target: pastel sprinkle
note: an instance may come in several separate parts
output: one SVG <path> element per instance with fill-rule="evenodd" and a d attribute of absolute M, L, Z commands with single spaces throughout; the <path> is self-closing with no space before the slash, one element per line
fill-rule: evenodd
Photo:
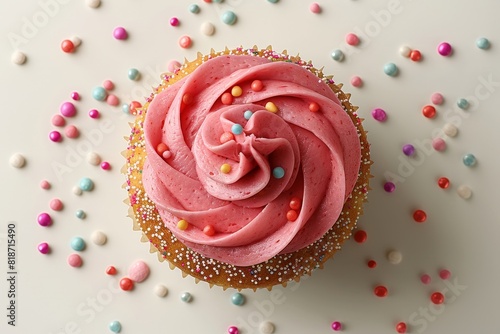
<path fill-rule="evenodd" d="M 356 46 L 360 43 L 359 38 L 356 34 L 352 33 L 348 33 L 345 38 L 347 44 L 352 46 Z"/>
<path fill-rule="evenodd" d="M 50 248 L 48 244 L 49 243 L 44 242 L 42 243 L 40 243 L 37 247 L 38 251 L 42 254 L 48 254 L 50 252 Z"/>
<path fill-rule="evenodd" d="M 105 161 L 103 162 L 102 162 L 100 166 L 102 170 L 106 170 L 106 171 L 111 169 L 111 166 L 109 162 Z"/>
<path fill-rule="evenodd" d="M 426 285 L 430 284 L 431 280 L 431 277 L 427 274 L 422 274 L 420 277 L 421 282 Z"/>
<path fill-rule="evenodd" d="M 243 115 L 246 120 L 248 120 L 252 117 L 253 113 L 251 110 L 247 110 L 243 113 L 245 114 Z"/>
<path fill-rule="evenodd" d="M 385 74 L 389 76 L 393 77 L 397 75 L 399 71 L 397 66 L 393 63 L 389 63 L 385 64 L 383 69 Z"/>
<path fill-rule="evenodd" d="M 406 58 L 410 57 L 411 51 L 413 50 L 407 46 L 401 46 L 399 49 L 399 54 L 404 57 Z"/>
<path fill-rule="evenodd" d="M 67 259 L 67 263 L 72 267 L 81 267 L 83 263 L 82 259 L 81 259 L 80 255 L 76 254 L 72 253 L 74 254 L 70 254 Z"/>
<path fill-rule="evenodd" d="M 437 92 L 431 95 L 431 102 L 436 105 L 441 105 L 443 103 L 444 99 L 443 95 Z"/>
<path fill-rule="evenodd" d="M 223 144 L 227 142 L 235 139 L 233 133 L 229 132 L 225 132 L 220 136 L 220 140 L 221 144 Z"/>
<path fill-rule="evenodd" d="M 273 177 L 277 178 L 275 179 L 280 179 L 284 177 L 285 173 L 284 169 L 281 167 L 274 167 L 272 171 Z"/>
<path fill-rule="evenodd" d="M 94 109 L 90 109 L 88 113 L 89 117 L 95 119 L 100 117 L 100 114 L 98 110 Z"/>
<path fill-rule="evenodd" d="M 106 90 L 102 87 L 98 86 L 93 89 L 92 94 L 93 98 L 98 101 L 102 101 L 106 100 L 107 94 Z"/>
<path fill-rule="evenodd" d="M 235 13 L 231 11 L 227 11 L 223 13 L 221 17 L 222 22 L 228 25 L 232 25 L 236 23 L 237 19 L 237 17 Z"/>
<path fill-rule="evenodd" d="M 46 180 L 42 180 L 40 183 L 40 187 L 45 190 L 47 190 L 51 188 L 51 184 Z"/>
<path fill-rule="evenodd" d="M 178 70 L 182 66 L 181 63 L 175 60 L 170 60 L 168 64 L 167 65 L 167 70 L 172 73 L 173 73 Z"/>
<path fill-rule="evenodd" d="M 233 124 L 231 128 L 231 132 L 235 135 L 239 135 L 243 133 L 243 127 L 239 124 Z"/>
<path fill-rule="evenodd" d="M 215 235 L 216 232 L 214 227 L 211 225 L 206 225 L 203 229 L 203 233 L 208 236 L 212 236 Z"/>
<path fill-rule="evenodd" d="M 134 283 L 131 279 L 127 277 L 124 277 L 120 279 L 119 284 L 120 288 L 125 291 L 129 291 L 133 289 L 134 287 Z"/>
<path fill-rule="evenodd" d="M 278 0 L 266 0 L 270 3 L 276 4 L 276 3 L 280 1 Z"/>
<path fill-rule="evenodd" d="M 422 58 L 421 52 L 417 50 L 412 50 L 410 54 L 410 59 L 413 61 L 417 62 L 421 60 Z"/>
<path fill-rule="evenodd" d="M 235 292 L 231 297 L 231 301 L 233 305 L 240 306 L 244 304 L 245 302 L 245 296 L 242 294 L 238 292 Z"/>
<path fill-rule="evenodd" d="M 178 18 L 177 17 L 173 17 L 171 18 L 170 18 L 169 22 L 171 26 L 176 27 L 180 25 L 180 22 Z"/>
<path fill-rule="evenodd" d="M 86 213 L 82 210 L 80 209 L 75 212 L 75 216 L 79 219 L 84 219 L 86 217 Z"/>
<path fill-rule="evenodd" d="M 126 40 L 128 37 L 128 33 L 125 28 L 121 27 L 116 27 L 113 31 L 113 35 L 115 39 L 120 40 Z"/>
<path fill-rule="evenodd" d="M 389 263 L 394 264 L 398 264 L 402 262 L 402 253 L 398 251 L 394 250 L 392 250 L 387 253 L 387 259 Z"/>
<path fill-rule="evenodd" d="M 16 153 L 12 155 L 11 156 L 9 159 L 9 163 L 12 167 L 17 168 L 21 168 L 25 166 L 26 162 L 26 160 L 23 155 L 19 153 Z"/>
<path fill-rule="evenodd" d="M 105 233 L 101 231 L 97 230 L 91 233 L 91 241 L 95 244 L 99 246 L 105 245 L 107 241 L 107 237 Z"/>
<path fill-rule="evenodd" d="M 128 78 L 135 81 L 139 79 L 140 77 L 140 72 L 136 68 L 132 68 L 128 70 Z"/>
<path fill-rule="evenodd" d="M 92 8 L 98 8 L 100 6 L 101 2 L 101 0 L 86 0 L 86 2 L 87 6 L 88 6 Z"/>
<path fill-rule="evenodd" d="M 353 87 L 357 87 L 358 88 L 362 86 L 363 84 L 363 80 L 358 76 L 353 76 L 350 81 L 350 82 Z"/>
<path fill-rule="evenodd" d="M 439 277 L 444 280 L 446 280 L 450 278 L 451 277 L 451 273 L 450 271 L 446 269 L 443 269 L 439 271 Z"/>
<path fill-rule="evenodd" d="M 239 86 L 236 86 L 232 87 L 231 91 L 231 95 L 235 97 L 237 97 L 241 96 L 243 92 L 241 87 Z"/>
<path fill-rule="evenodd" d="M 371 269 L 376 268 L 377 264 L 378 263 L 374 260 L 368 260 L 367 262 L 367 266 Z"/>
<path fill-rule="evenodd" d="M 298 212 L 295 210 L 289 210 L 288 212 L 287 210 L 286 216 L 287 220 L 293 222 L 297 220 L 298 216 Z"/>
<path fill-rule="evenodd" d="M 272 102 L 267 102 L 265 106 L 265 108 L 266 110 L 271 112 L 274 113 L 278 112 L 278 107 Z"/>
<path fill-rule="evenodd" d="M 150 273 L 150 269 L 148 265 L 143 261 L 139 260 L 135 262 L 128 268 L 128 277 L 135 282 L 140 283 L 144 281 L 149 275 Z"/>
<path fill-rule="evenodd" d="M 93 151 L 91 151 L 87 153 L 86 158 L 87 162 L 92 165 L 96 166 L 100 164 L 101 162 L 101 158 L 99 154 Z"/>
<path fill-rule="evenodd" d="M 445 150 L 446 148 L 446 142 L 441 138 L 436 138 L 432 140 L 432 146 L 435 150 L 440 152 Z"/>
<path fill-rule="evenodd" d="M 251 89 L 256 92 L 258 92 L 262 90 L 263 88 L 263 84 L 261 80 L 253 80 L 251 84 Z"/>
<path fill-rule="evenodd" d="M 62 140 L 62 136 L 60 132 L 55 130 L 49 133 L 49 139 L 54 142 L 60 142 Z"/>
<path fill-rule="evenodd" d="M 312 13 L 317 14 L 321 13 L 321 8 L 319 4 L 315 2 L 310 4 L 309 9 Z"/>
<path fill-rule="evenodd" d="M 402 148 L 403 153 L 407 156 L 413 156 L 415 153 L 415 147 L 411 144 L 405 144 Z"/>
<path fill-rule="evenodd" d="M 332 51 L 331 56 L 333 60 L 338 61 L 342 61 L 344 58 L 344 53 L 339 49 L 335 49 L 337 50 Z"/>
<path fill-rule="evenodd" d="M 490 48 L 490 42 L 487 38 L 481 37 L 476 40 L 476 46 L 480 49 L 485 50 L 489 48 Z"/>
<path fill-rule="evenodd" d="M 113 106 L 117 106 L 119 104 L 119 100 L 117 96 L 113 94 L 109 94 L 109 96 L 107 96 L 106 101 L 107 104 Z"/>
<path fill-rule="evenodd" d="M 65 102 L 61 104 L 60 108 L 60 112 L 63 116 L 68 117 L 73 117 L 76 113 L 76 109 L 73 103 L 69 102 Z"/>
<path fill-rule="evenodd" d="M 76 251 L 82 251 L 85 249 L 86 245 L 84 240 L 80 237 L 74 237 L 71 241 L 71 243 L 70 244 L 72 249 Z"/>
<path fill-rule="evenodd" d="M 221 165 L 220 170 L 222 173 L 226 174 L 230 173 L 231 169 L 231 165 L 226 163 Z"/>
<path fill-rule="evenodd" d="M 465 199 L 469 199 L 472 195 L 472 191 L 468 186 L 464 185 L 460 185 L 457 189 L 457 193 L 461 198 Z"/>
<path fill-rule="evenodd" d="M 80 46 L 82 41 L 81 40 L 78 36 L 72 36 L 68 39 L 73 42 L 74 46 L 76 47 Z"/>
<path fill-rule="evenodd" d="M 463 157 L 463 162 L 465 166 L 470 167 L 475 166 L 477 162 L 477 161 L 476 157 L 472 154 L 468 153 L 470 154 L 465 154 Z"/>
<path fill-rule="evenodd" d="M 76 186 L 75 185 L 72 189 L 73 194 L 79 196 L 83 193 L 83 192 L 80 187 Z"/>
<path fill-rule="evenodd" d="M 67 137 L 73 139 L 79 137 L 79 132 L 78 128 L 74 125 L 68 125 L 64 130 Z"/>
<path fill-rule="evenodd" d="M 443 42 L 439 44 L 437 50 L 440 55 L 444 56 L 448 56 L 452 54 L 452 47 L 449 43 L 445 42 Z"/>
<path fill-rule="evenodd" d="M 377 108 L 372 110 L 371 114 L 374 119 L 380 122 L 384 122 L 387 118 L 387 114 L 386 113 L 383 109 L 379 108 Z"/>
<path fill-rule="evenodd" d="M 340 331 L 342 328 L 342 326 L 340 322 L 338 321 L 334 321 L 333 323 L 332 321 L 331 328 L 335 331 Z"/>
<path fill-rule="evenodd" d="M 109 325 L 109 329 L 114 333 L 120 333 L 121 329 L 122 329 L 121 324 L 119 321 L 112 321 Z"/>
<path fill-rule="evenodd" d="M 225 93 L 223 93 L 221 97 L 221 102 L 225 105 L 230 105 L 232 104 L 234 99 L 231 93 L 227 92 Z"/>
<path fill-rule="evenodd" d="M 89 178 L 85 177 L 80 180 L 79 185 L 80 189 L 81 189 L 84 191 L 89 191 L 93 190 L 94 186 L 94 184 L 92 180 Z"/>
<path fill-rule="evenodd" d="M 27 56 L 22 52 L 17 50 L 13 52 L 11 56 L 11 62 L 17 65 L 21 65 L 27 62 Z"/>
<path fill-rule="evenodd" d="M 450 137 L 455 137 L 458 133 L 458 128 L 454 125 L 450 123 L 446 123 L 443 127 L 442 129 L 443 129 L 444 134 Z"/>
<path fill-rule="evenodd" d="M 262 334 L 273 334 L 275 331 L 275 327 L 273 323 L 268 321 L 264 321 L 259 325 L 259 329 Z"/>
<path fill-rule="evenodd" d="M 189 225 L 187 221 L 183 219 L 179 220 L 177 224 L 177 228 L 181 230 L 185 230 L 187 229 Z"/>
<path fill-rule="evenodd" d="M 59 127 L 60 127 L 64 126 L 66 122 L 63 116 L 62 116 L 58 114 L 54 114 L 51 119 L 51 120 L 52 125 Z"/>
<path fill-rule="evenodd" d="M 192 43 L 192 39 L 188 35 L 184 35 L 179 38 L 178 43 L 180 47 L 185 49 L 191 47 Z"/>
<path fill-rule="evenodd" d="M 384 190 L 389 193 L 394 192 L 395 188 L 396 188 L 394 183 L 392 182 L 386 182 L 384 185 Z"/>
<path fill-rule="evenodd" d="M 103 88 L 105 88 L 107 90 L 113 90 L 115 86 L 114 87 L 114 83 L 110 80 L 105 80 L 103 83 Z"/>
<path fill-rule="evenodd" d="M 40 213 L 37 218 L 37 220 L 40 226 L 46 227 L 52 224 L 52 220 L 51 216 L 47 213 Z"/>
<path fill-rule="evenodd" d="M 71 93 L 71 98 L 76 101 L 80 100 L 80 96 L 78 92 L 75 91 Z"/>
<path fill-rule="evenodd" d="M 165 297 L 168 293 L 168 288 L 161 284 L 157 284 L 154 288 L 154 293 L 159 297 Z"/>
<path fill-rule="evenodd" d="M 196 4 L 191 4 L 188 8 L 188 10 L 192 13 L 196 14 L 200 12 L 200 7 Z"/>
<path fill-rule="evenodd" d="M 183 292 L 181 295 L 181 300 L 184 302 L 188 303 L 192 301 L 192 295 L 188 292 Z"/>
<path fill-rule="evenodd" d="M 239 329 L 235 326 L 230 326 L 228 329 L 228 334 L 239 334 Z"/>
<path fill-rule="evenodd" d="M 466 99 L 462 98 L 461 97 L 458 101 L 457 99 L 457 106 L 461 109 L 467 109 L 469 107 L 469 103 Z"/>
<path fill-rule="evenodd" d="M 215 32 L 215 27 L 212 23 L 207 21 L 207 22 L 202 23 L 200 27 L 200 32 L 205 35 L 210 36 L 212 36 Z"/>
<path fill-rule="evenodd" d="M 57 198 L 53 198 L 49 203 L 49 206 L 52 210 L 57 211 L 61 211 L 63 208 L 63 204 L 61 200 Z"/>
<path fill-rule="evenodd" d="M 130 108 L 129 104 L 125 103 L 123 103 L 121 108 L 123 113 L 128 114 L 130 114 Z"/>

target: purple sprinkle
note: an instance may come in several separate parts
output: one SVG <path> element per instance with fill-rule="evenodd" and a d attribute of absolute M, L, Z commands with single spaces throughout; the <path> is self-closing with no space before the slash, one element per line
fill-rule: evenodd
<path fill-rule="evenodd" d="M 37 220 L 40 225 L 45 227 L 51 225 L 52 221 L 52 220 L 49 214 L 47 213 L 40 213 L 37 218 Z"/>
<path fill-rule="evenodd" d="M 446 42 L 445 42 L 438 44 L 438 53 L 443 56 L 449 56 L 452 52 L 452 48 L 450 44 Z"/>
<path fill-rule="evenodd" d="M 386 112 L 383 109 L 377 108 L 373 110 L 372 111 L 372 117 L 376 120 L 382 122 L 386 120 L 387 116 Z"/>
<path fill-rule="evenodd" d="M 113 32 L 113 34 L 114 38 L 120 40 L 124 40 L 128 38 L 128 34 L 124 27 L 116 27 Z"/>
<path fill-rule="evenodd" d="M 410 144 L 405 144 L 402 149 L 403 153 L 407 156 L 412 156 L 415 152 L 415 148 L 414 146 Z"/>
<path fill-rule="evenodd" d="M 386 182 L 384 185 L 384 190 L 387 192 L 392 193 L 395 189 L 395 184 L 392 182 Z"/>
<path fill-rule="evenodd" d="M 72 102 L 65 102 L 61 104 L 60 108 L 60 112 L 63 116 L 68 117 L 73 117 L 76 113 L 76 109 Z"/>
<path fill-rule="evenodd" d="M 43 254 L 48 254 L 50 250 L 50 248 L 48 244 L 44 242 L 42 243 L 40 243 L 37 248 L 38 248 L 39 252 Z"/>

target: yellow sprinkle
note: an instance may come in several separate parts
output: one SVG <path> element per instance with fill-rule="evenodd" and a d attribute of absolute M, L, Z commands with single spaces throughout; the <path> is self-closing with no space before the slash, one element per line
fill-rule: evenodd
<path fill-rule="evenodd" d="M 265 106 L 266 110 L 270 111 L 270 112 L 274 113 L 278 112 L 278 109 L 276 105 L 272 102 L 267 102 Z"/>
<path fill-rule="evenodd" d="M 238 97 L 242 95 L 242 91 L 243 92 L 241 87 L 239 86 L 234 86 L 231 91 L 231 95 L 235 97 Z"/>
<path fill-rule="evenodd" d="M 182 219 L 178 221 L 177 226 L 180 230 L 185 230 L 187 229 L 189 224 L 186 220 Z"/>
<path fill-rule="evenodd" d="M 231 171 L 231 165 L 230 165 L 226 163 L 221 165 L 220 169 L 222 173 L 227 174 Z"/>

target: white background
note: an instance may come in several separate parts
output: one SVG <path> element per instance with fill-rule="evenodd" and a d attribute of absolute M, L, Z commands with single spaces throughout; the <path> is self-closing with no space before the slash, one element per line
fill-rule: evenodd
<path fill-rule="evenodd" d="M 105 0 L 99 9 L 88 8 L 83 0 L 1 1 L 0 6 L 0 55 L 2 127 L 0 134 L 1 175 L 0 210 L 0 333 L 108 333 L 107 324 L 118 319 L 123 325 L 122 333 L 225 333 L 230 325 L 240 326 L 240 333 L 259 333 L 255 326 L 265 319 L 274 322 L 277 333 L 331 333 L 331 321 L 341 321 L 347 333 L 393 333 L 396 322 L 407 321 L 411 333 L 497 333 L 500 271 L 498 263 L 500 228 L 496 209 L 498 198 L 498 108 L 500 104 L 499 25 L 500 4 L 493 0 L 462 1 L 400 0 L 321 1 L 323 11 L 319 16 L 308 11 L 309 1 L 282 0 L 274 5 L 264 0 L 227 0 L 221 4 L 198 2 L 202 11 L 195 15 L 186 10 L 191 1 L 129 0 Z M 129 221 L 120 171 L 130 115 L 91 98 L 92 88 L 111 78 L 116 84 L 115 92 L 124 103 L 148 94 L 171 59 L 193 59 L 197 52 L 240 46 L 269 46 L 301 55 L 345 83 L 369 133 L 373 160 L 372 192 L 359 225 L 369 233 L 367 243 L 347 242 L 343 250 L 321 270 L 299 284 L 267 291 L 243 291 L 248 301 L 241 308 L 231 304 L 232 291 L 197 283 L 156 260 Z M 17 223 L 17 327 L 7 326 L 6 223 Z M 83 136 L 57 144 L 49 142 L 50 119 L 75 90 L 83 97 L 77 104 L 78 116 L 68 121 L 78 126 Z M 457 138 L 445 138 L 448 145 L 446 152 L 419 151 L 419 159 L 406 159 L 400 149 L 405 143 L 428 143 L 434 131 L 452 119 L 460 129 Z M 131 292 L 116 291 L 117 281 L 137 258 L 151 264 L 151 276 Z M 70 151 L 84 150 L 86 142 L 114 167 L 107 173 L 83 161 L 68 165 Z M 70 239 L 79 235 L 87 241 L 87 248 L 81 254 L 85 264 L 77 270 L 66 265 Z M 423 117 L 420 110 L 438 90 L 446 98 L 433 121 Z M 70 190 L 85 175 L 97 183 L 94 191 L 77 198 Z M 73 55 L 60 51 L 61 40 L 77 35 L 83 43 Z M 398 55 L 401 44 L 421 50 L 424 59 L 417 63 Z M 382 187 L 388 172 L 400 176 L 393 194 L 384 193 Z M 18 151 L 28 159 L 25 169 L 10 168 L 8 158 Z M 98 247 L 89 241 L 92 232 L 99 229 L 108 234 L 108 244 Z M 10 56 L 16 48 L 26 52 L 29 61 L 22 67 L 11 63 Z M 428 296 L 435 291 L 447 292 L 445 305 L 433 309 Z M 221 23 L 219 16 L 230 8 L 239 16 L 234 27 Z M 393 248 L 402 252 L 404 261 L 398 265 L 389 264 L 384 255 Z M 436 46 L 443 41 L 451 43 L 455 51 L 450 58 L 437 55 Z M 36 223 L 38 213 L 50 211 L 55 223 L 46 229 Z M 395 78 L 386 76 L 381 69 L 387 61 L 398 64 L 401 73 Z M 418 207 L 429 213 L 426 224 L 414 224 L 410 214 Z M 380 124 L 372 119 L 369 112 L 376 107 L 387 110 L 388 121 Z M 356 31 L 362 39 L 359 47 L 346 47 L 344 35 Z M 113 39 L 112 32 L 116 26 L 125 26 L 130 36 L 126 42 Z M 178 37 L 187 33 L 195 40 L 191 49 L 183 50 L 177 44 Z M 208 20 L 216 25 L 216 34 L 209 37 L 199 32 L 200 25 Z M 455 190 L 462 184 L 470 186 L 474 195 L 468 200 L 460 199 Z M 474 153 L 479 163 L 473 168 L 465 167 L 461 161 L 463 154 Z M 463 96 L 474 102 L 466 112 L 459 112 L 454 102 Z M 52 212 L 47 203 L 56 196 L 66 204 L 62 212 Z M 371 292 L 378 283 L 388 286 L 389 296 L 382 300 Z M 449 177 L 453 185 L 446 192 L 435 185 L 439 175 Z M 489 50 L 478 50 L 474 41 L 483 35 L 493 43 Z M 160 282 L 169 288 L 169 296 L 159 299 L 152 290 Z M 344 49 L 347 58 L 341 63 L 332 60 L 329 53 L 338 48 Z M 128 81 L 127 70 L 133 66 L 142 72 L 141 81 Z M 40 255 L 35 247 L 44 240 L 53 247 L 50 255 Z M 366 84 L 360 89 L 348 84 L 353 75 L 360 75 Z M 184 290 L 192 293 L 195 299 L 188 305 L 178 298 Z M 86 112 L 93 107 L 102 111 L 100 120 L 89 119 Z M 453 273 L 447 284 L 436 273 L 446 267 Z M 103 272 L 108 265 L 115 265 L 120 272 L 114 279 Z M 425 286 L 418 278 L 424 272 L 432 276 L 432 284 Z M 181 26 L 174 28 L 167 23 L 172 15 L 180 18 Z M 73 213 L 78 209 L 86 210 L 88 218 L 79 221 Z M 378 260 L 377 269 L 369 270 L 364 263 L 371 258 Z M 49 192 L 38 187 L 42 178 L 52 182 Z M 53 166 L 64 164 L 70 169 L 59 176 Z M 106 121 L 109 127 L 106 133 L 99 130 Z M 95 133 L 94 143 L 85 137 Z"/>

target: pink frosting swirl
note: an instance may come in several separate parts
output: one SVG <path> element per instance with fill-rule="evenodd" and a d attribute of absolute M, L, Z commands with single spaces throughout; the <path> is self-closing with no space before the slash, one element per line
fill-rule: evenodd
<path fill-rule="evenodd" d="M 248 266 L 263 262 L 278 254 L 292 252 L 311 244 L 325 234 L 338 219 L 345 201 L 351 192 L 357 180 L 361 154 L 357 130 L 329 86 L 308 70 L 296 64 L 282 61 L 274 62 L 257 56 L 230 55 L 216 57 L 203 63 L 190 74 L 155 96 L 148 109 L 144 125 L 147 159 L 144 165 L 143 182 L 147 194 L 155 204 L 166 226 L 175 236 L 189 247 L 207 257 L 239 266 Z M 221 102 L 221 96 L 237 84 L 244 93 L 227 106 Z M 297 219 L 289 221 L 290 200 L 296 196 L 302 202 Z M 243 131 L 231 140 L 221 143 L 221 134 L 232 131 L 234 124 L 241 125 Z M 166 159 L 155 150 L 160 143 L 167 144 L 172 156 Z M 280 109 L 275 114 L 265 109 L 266 102 L 272 102 Z M 259 91 L 251 90 L 253 80 L 261 80 L 264 88 Z M 187 229 L 181 230 L 176 225 L 181 218 L 190 223 Z M 272 175 L 275 167 L 283 168 L 284 176 L 279 178 Z M 319 105 L 320 112 L 311 112 L 308 107 L 313 101 Z M 216 233 L 210 236 L 202 230 L 209 224 Z M 220 172 L 222 164 L 228 164 L 232 167 L 229 173 Z M 188 105 L 182 102 L 185 96 L 191 97 Z M 252 111 L 251 117 L 244 118 L 245 111 Z"/>

